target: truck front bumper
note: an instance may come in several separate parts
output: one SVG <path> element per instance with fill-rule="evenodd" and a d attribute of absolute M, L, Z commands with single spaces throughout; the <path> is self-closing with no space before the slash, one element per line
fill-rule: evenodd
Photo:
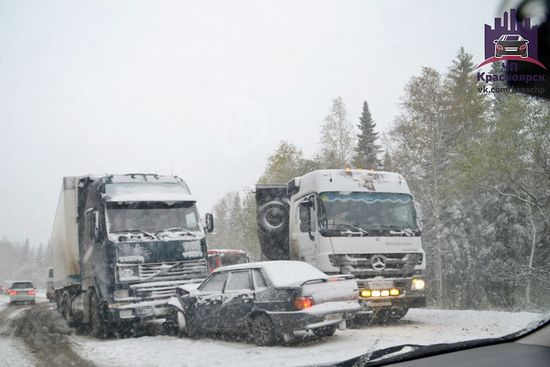
<path fill-rule="evenodd" d="M 384 278 L 358 279 L 359 291 L 359 301 L 362 307 L 362 312 L 371 312 L 382 309 L 405 309 L 426 306 L 426 300 L 425 287 L 418 289 L 413 289 L 416 287 L 412 284 L 421 279 L 424 285 L 424 277 L 415 276 L 407 278 Z M 397 292 L 397 295 L 387 295 L 389 291 Z M 365 296 L 364 292 L 369 296 Z"/>
<path fill-rule="evenodd" d="M 137 302 L 122 302 L 112 303 L 108 305 L 108 316 L 111 321 L 123 321 L 125 320 L 142 321 L 165 318 L 172 312 L 172 307 L 168 305 L 168 299 L 159 299 L 161 300 L 156 300 Z"/>

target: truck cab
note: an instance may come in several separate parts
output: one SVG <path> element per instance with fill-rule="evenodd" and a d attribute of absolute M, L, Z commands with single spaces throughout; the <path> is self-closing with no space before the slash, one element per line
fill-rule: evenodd
<path fill-rule="evenodd" d="M 209 249 L 208 252 L 208 259 L 207 257 L 209 273 L 216 269 L 220 267 L 225 266 L 248 263 L 250 260 L 246 252 L 246 251 L 238 249 Z"/>
<path fill-rule="evenodd" d="M 55 298 L 58 308 L 70 324 L 88 323 L 94 335 L 100 336 L 110 329 L 145 320 L 166 318 L 172 309 L 167 305 L 168 299 L 174 295 L 177 287 L 189 283 L 200 283 L 207 275 L 207 258 L 206 232 L 213 229 L 212 215 L 207 214 L 205 227 L 200 219 L 195 199 L 184 181 L 177 177 L 148 174 L 129 174 L 125 175 L 65 177 L 52 237 Z"/>
<path fill-rule="evenodd" d="M 425 306 L 424 282 L 425 256 L 421 239 L 421 228 L 414 199 L 404 178 L 399 173 L 346 169 L 342 170 L 319 170 L 291 180 L 288 185 L 258 185 L 256 193 L 258 208 L 258 232 L 263 252 L 269 256 L 278 255 L 291 259 L 308 262 L 327 274 L 354 274 L 359 286 L 359 297 L 365 313 L 375 313 L 380 316 L 397 319 L 405 315 L 409 307 Z"/>

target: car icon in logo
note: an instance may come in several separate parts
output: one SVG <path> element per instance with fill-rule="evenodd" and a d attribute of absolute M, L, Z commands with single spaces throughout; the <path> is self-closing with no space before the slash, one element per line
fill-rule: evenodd
<path fill-rule="evenodd" d="M 385 269 L 386 265 L 386 258 L 382 255 L 374 255 L 371 260 L 372 266 L 375 270 L 380 271 Z"/>
<path fill-rule="evenodd" d="M 529 41 L 525 39 L 519 34 L 504 34 L 506 35 L 501 35 L 498 39 L 493 41 L 495 45 L 495 50 L 494 57 L 499 58 L 506 55 L 513 56 L 519 56 L 523 58 L 528 58 L 528 45 Z"/>

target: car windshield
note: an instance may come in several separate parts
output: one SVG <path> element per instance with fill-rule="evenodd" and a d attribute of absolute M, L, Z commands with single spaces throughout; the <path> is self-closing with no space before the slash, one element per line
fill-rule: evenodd
<path fill-rule="evenodd" d="M 199 231 L 199 224 L 195 204 L 192 202 L 109 202 L 107 205 L 107 222 L 110 233 L 119 233 L 137 231 L 143 231 L 151 233 L 167 230 Z"/>
<path fill-rule="evenodd" d="M 13 283 L 11 287 L 9 288 L 14 289 L 23 289 L 34 288 L 33 284 L 30 282 L 16 282 L 18 283 Z"/>
<path fill-rule="evenodd" d="M 0 0 L 0 361 L 9 366 L 259 366 L 363 366 L 366 362 L 389 363 L 385 358 L 410 352 L 443 355 L 466 346 L 478 347 L 507 341 L 550 320 L 550 0 L 345 0 L 160 0 L 67 0 L 43 1 Z M 511 347 L 502 346 L 502 355 L 534 341 L 523 337 Z"/>
<path fill-rule="evenodd" d="M 382 193 L 356 192 L 326 192 L 319 195 L 321 206 L 322 217 L 326 222 L 327 230 L 336 230 L 356 231 L 358 227 L 366 231 L 372 230 L 389 229 L 387 230 L 413 229 L 417 228 L 416 214 L 412 198 L 409 194 Z"/>

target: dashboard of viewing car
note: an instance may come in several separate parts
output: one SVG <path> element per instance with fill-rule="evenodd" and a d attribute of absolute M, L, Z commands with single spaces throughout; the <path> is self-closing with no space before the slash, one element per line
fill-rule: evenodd
<path fill-rule="evenodd" d="M 537 345 L 521 344 L 512 342 L 452 352 L 398 363 L 384 365 L 390 367 L 439 367 L 441 366 L 450 367 L 546 367 L 550 366 L 550 347 L 546 347 Z"/>
<path fill-rule="evenodd" d="M 510 337 L 510 341 L 496 341 L 492 345 L 490 340 L 485 341 L 479 340 L 480 346 L 472 346 L 471 342 L 458 343 L 446 346 L 445 349 L 434 349 L 435 345 L 423 347 L 417 352 L 403 354 L 385 353 L 380 357 L 366 361 L 362 361 L 363 356 L 338 364 L 339 367 L 375 367 L 379 366 L 398 367 L 434 367 L 438 366 L 453 367 L 513 367 L 517 366 L 526 367 L 550 367 L 550 323 L 547 319 L 543 326 L 520 337 Z"/>

